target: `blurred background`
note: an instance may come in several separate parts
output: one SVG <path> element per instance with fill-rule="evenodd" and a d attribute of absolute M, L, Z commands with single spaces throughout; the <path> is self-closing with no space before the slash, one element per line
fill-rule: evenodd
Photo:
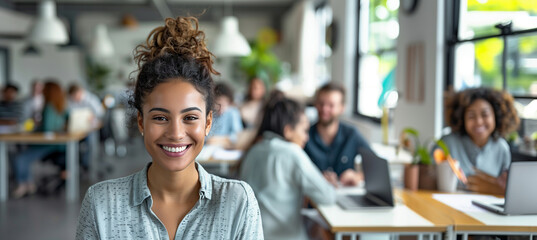
<path fill-rule="evenodd" d="M 92 152 L 90 170 L 81 170 L 80 193 L 82 197 L 89 185 L 101 180 L 124 176 L 142 168 L 150 159 L 142 147 L 143 143 L 136 130 L 128 128 L 128 93 L 134 82 L 137 67 L 133 59 L 133 49 L 145 40 L 151 30 L 161 25 L 166 17 L 193 16 L 198 18 L 210 50 L 216 55 L 215 68 L 222 74 L 214 80 L 230 85 L 234 91 L 233 100 L 238 107 L 246 100 L 250 82 L 255 78 L 260 79 L 267 91 L 278 89 L 310 106 L 315 89 L 329 81 L 336 81 L 347 88 L 345 119 L 357 126 L 369 142 L 396 142 L 402 129 L 411 125 L 425 136 L 440 137 L 444 129 L 443 102 L 445 92 L 477 86 L 488 86 L 506 90 L 514 96 L 522 123 L 521 128 L 508 139 L 516 149 L 520 147 L 530 154 L 536 155 L 535 145 L 537 135 L 537 2 L 520 0 L 426 0 L 410 1 L 388 0 L 62 0 L 50 1 L 28 0 L 0 0 L 0 87 L 16 86 L 14 99 L 23 105 L 33 96 L 34 84 L 54 79 L 65 91 L 74 84 L 97 98 L 104 111 L 99 117 L 99 130 L 88 150 L 81 146 L 79 150 Z M 79 203 L 66 202 L 64 189 L 58 190 L 16 199 L 10 198 L 0 205 L 0 233 L 8 239 L 73 239 Z M 28 114 L 14 122 L 18 129 L 32 130 L 39 120 Z M 8 147 L 9 159 L 24 149 L 11 143 Z M 33 170 L 47 176 L 47 163 L 39 162 Z M 315 108 L 310 107 L 306 110 L 312 122 L 316 119 Z M 9 193 L 15 188 L 11 169 Z M 385 130 L 380 126 L 383 115 L 387 121 Z M 0 119 L 8 116 L 0 108 Z M 0 130 L 10 132 L 9 128 L 0 126 Z M 8 94 L 2 92 L 3 102 Z M 387 131 L 385 140 L 382 131 Z"/>

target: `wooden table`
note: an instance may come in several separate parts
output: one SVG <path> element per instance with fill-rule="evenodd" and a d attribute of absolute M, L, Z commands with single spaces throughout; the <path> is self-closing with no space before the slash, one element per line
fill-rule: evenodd
<path fill-rule="evenodd" d="M 90 132 L 79 132 L 77 133 L 64 133 L 60 134 L 36 133 L 22 133 L 0 134 L 0 202 L 5 202 L 8 198 L 8 168 L 7 143 L 27 144 L 66 144 L 66 166 L 68 175 L 67 176 L 66 184 L 67 200 L 73 202 L 79 199 L 79 171 L 78 148 L 79 141 L 86 137 Z"/>
<path fill-rule="evenodd" d="M 408 207 L 435 224 L 452 226 L 448 230 L 448 239 L 456 239 L 456 236 L 460 234 L 464 240 L 468 239 L 468 235 L 475 234 L 502 235 L 526 235 L 531 237 L 536 235 L 537 231 L 537 216 L 503 216 L 491 212 L 473 213 L 466 213 L 453 208 L 433 198 L 435 192 L 427 191 L 418 191 L 414 192 L 406 190 L 398 191 L 398 194 L 403 200 Z"/>
<path fill-rule="evenodd" d="M 453 208 L 433 198 L 436 192 L 428 191 L 421 191 L 395 190 L 395 197 L 398 203 L 393 209 L 363 210 L 345 210 L 337 205 L 323 205 L 315 206 L 328 224 L 332 233 L 334 233 L 337 239 L 342 239 L 343 236 L 349 236 L 353 239 L 360 235 L 370 233 L 388 233 L 392 237 L 400 235 L 417 235 L 419 240 L 428 235 L 429 239 L 435 238 L 440 239 L 442 233 L 446 233 L 446 239 L 455 240 L 459 234 L 463 240 L 467 240 L 469 235 L 523 235 L 532 237 L 537 235 L 537 215 L 527 216 L 504 216 L 489 212 L 466 213 Z M 337 189 L 340 194 L 346 190 Z M 360 193 L 356 190 L 351 191 L 355 193 Z"/>

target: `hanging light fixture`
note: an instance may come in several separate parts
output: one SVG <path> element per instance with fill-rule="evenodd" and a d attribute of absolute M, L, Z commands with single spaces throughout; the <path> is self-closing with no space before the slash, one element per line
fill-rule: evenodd
<path fill-rule="evenodd" d="M 221 31 L 215 39 L 214 46 L 212 50 L 216 57 L 228 57 L 245 56 L 251 54 L 251 49 L 245 37 L 239 32 L 238 21 L 237 17 L 228 16 L 223 18 L 221 25 Z"/>
<path fill-rule="evenodd" d="M 37 44 L 41 43 L 56 44 L 64 44 L 68 42 L 68 37 L 65 25 L 61 21 L 56 15 L 56 7 L 54 1 L 50 0 L 44 0 L 40 2 L 38 12 L 38 16 L 33 25 L 30 31 L 28 39 L 30 41 Z"/>
<path fill-rule="evenodd" d="M 100 24 L 96 26 L 95 35 L 90 48 L 92 56 L 97 57 L 107 57 L 113 55 L 114 51 L 113 45 L 108 33 L 106 25 L 102 24 Z"/>

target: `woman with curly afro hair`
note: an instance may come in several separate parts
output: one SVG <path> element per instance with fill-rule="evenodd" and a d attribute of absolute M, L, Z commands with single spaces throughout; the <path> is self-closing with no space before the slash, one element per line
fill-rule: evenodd
<path fill-rule="evenodd" d="M 443 141 L 448 145 L 452 157 L 460 162 L 461 168 L 468 177 L 469 175 L 467 189 L 478 192 L 504 194 L 506 172 L 511 161 L 510 149 L 503 137 L 517 129 L 519 124 L 519 119 L 515 110 L 513 97 L 506 92 L 483 87 L 467 89 L 454 94 L 446 101 L 446 122 L 451 127 L 452 133 L 443 137 Z"/>
<path fill-rule="evenodd" d="M 138 64 L 138 73 L 134 90 L 130 103 L 133 111 L 137 113 L 136 122 L 150 158 L 145 168 L 129 176 L 97 183 L 88 189 L 80 210 L 76 239 L 263 239 L 260 211 L 254 193 L 249 185 L 241 181 L 224 179 L 208 173 L 195 159 L 201 151 L 206 137 L 211 129 L 213 118 L 214 94 L 212 74 L 218 74 L 213 68 L 213 54 L 206 49 L 204 32 L 198 29 L 198 20 L 192 17 L 179 17 L 175 19 L 166 18 L 164 26 L 155 28 L 149 35 L 146 42 L 135 49 L 135 59 Z"/>

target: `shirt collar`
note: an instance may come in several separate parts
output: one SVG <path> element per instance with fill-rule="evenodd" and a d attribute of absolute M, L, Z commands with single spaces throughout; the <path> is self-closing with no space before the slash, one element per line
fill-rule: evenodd
<path fill-rule="evenodd" d="M 323 141 L 321 136 L 319 132 L 318 131 L 317 127 L 319 123 L 315 123 L 311 128 L 315 131 L 310 131 L 310 139 L 313 139 L 317 144 L 320 147 L 325 151 L 327 151 L 331 150 L 331 146 L 337 146 L 342 144 L 340 142 L 344 141 L 345 137 L 344 136 L 348 133 L 345 133 L 342 126 L 343 124 L 340 120 L 339 122 L 338 129 L 336 134 L 330 145 L 328 145 Z"/>
<path fill-rule="evenodd" d="M 149 189 L 147 185 L 147 173 L 148 169 L 151 164 L 151 162 L 150 162 L 140 171 L 134 175 L 133 181 L 132 194 L 133 198 L 132 196 L 133 205 L 137 206 L 141 204 L 145 199 L 151 196 L 150 190 Z"/>
<path fill-rule="evenodd" d="M 266 131 L 264 132 L 263 133 L 263 139 L 270 140 L 274 139 L 275 138 L 282 140 L 283 140 L 285 139 L 281 136 L 271 131 Z"/>
<path fill-rule="evenodd" d="M 202 165 L 197 162 L 195 162 L 197 170 L 198 170 L 199 178 L 201 185 L 200 191 L 199 193 L 201 198 L 205 198 L 210 200 L 212 196 L 212 180 L 211 176 L 202 166 Z"/>
<path fill-rule="evenodd" d="M 139 205 L 146 199 L 151 196 L 151 194 L 147 184 L 147 172 L 149 167 L 152 163 L 148 163 L 143 169 L 134 175 L 132 191 L 132 202 L 135 206 Z M 212 182 L 211 175 L 197 162 L 195 162 L 198 172 L 201 185 L 199 193 L 201 198 L 205 198 L 210 200 L 212 196 Z"/>

